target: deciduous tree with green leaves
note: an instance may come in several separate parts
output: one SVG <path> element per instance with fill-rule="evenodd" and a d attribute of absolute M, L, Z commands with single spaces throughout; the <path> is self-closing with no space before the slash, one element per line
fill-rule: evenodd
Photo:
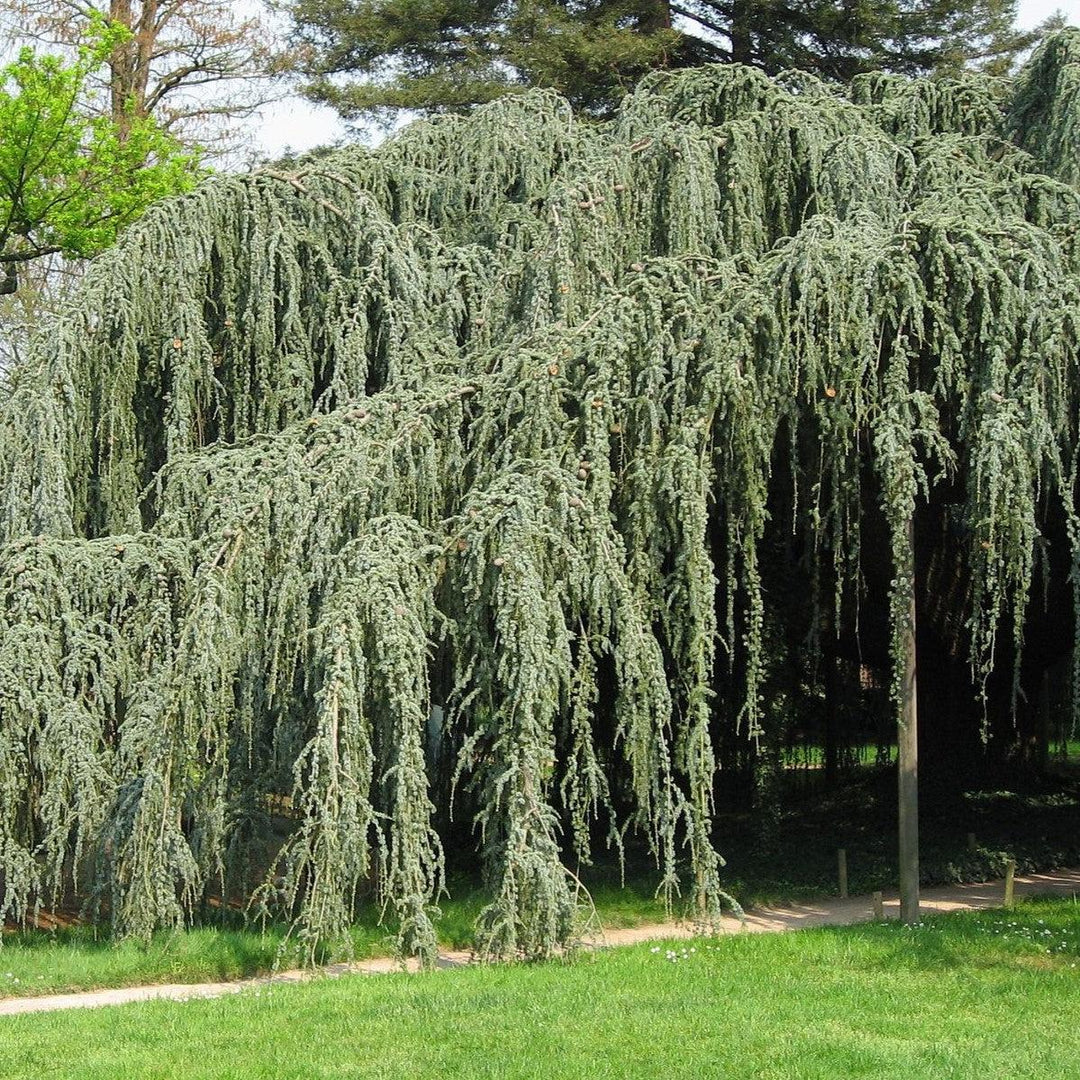
<path fill-rule="evenodd" d="M 122 128 L 133 119 L 154 116 L 162 127 L 188 145 L 198 145 L 207 153 L 244 153 L 245 139 L 237 125 L 274 96 L 274 73 L 279 69 L 278 44 L 257 3 L 228 4 L 218 0 L 0 0 L 0 22 L 18 39 L 29 38 L 71 56 L 99 21 L 126 28 L 128 33 L 117 41 L 97 82 L 102 89 L 99 105 Z"/>
<path fill-rule="evenodd" d="M 26 47 L 0 73 L 0 292 L 8 295 L 18 288 L 20 265 L 53 253 L 76 257 L 91 255 L 111 244 L 121 229 L 139 217 L 155 199 L 189 189 L 195 179 L 197 159 L 148 116 L 133 116 L 122 125 L 93 107 L 89 80 L 130 33 L 125 28 L 97 23 L 93 35 L 71 61 Z"/>

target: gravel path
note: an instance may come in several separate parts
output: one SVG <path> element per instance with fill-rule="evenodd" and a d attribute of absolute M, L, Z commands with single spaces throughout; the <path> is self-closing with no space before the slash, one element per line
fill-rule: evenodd
<path fill-rule="evenodd" d="M 294 970 L 242 981 L 194 984 L 167 984 L 120 988 L 36 997 L 0 998 L 0 1016 L 121 1004 L 158 999 L 184 1001 L 199 998 L 213 998 L 271 984 L 300 982 L 319 977 L 337 977 L 354 974 L 382 974 L 402 971 L 402 965 L 393 959 L 377 959 L 358 963 L 333 965 L 313 971 Z M 748 912 L 742 922 L 730 916 L 723 920 L 722 932 L 779 932 L 825 925 L 848 925 L 873 918 L 872 899 L 869 895 L 779 907 L 767 907 Z M 1002 906 L 1003 882 L 992 882 L 927 889 L 922 892 L 921 909 L 925 914 Z M 587 942 L 595 948 L 632 944 L 648 940 L 696 937 L 697 930 L 688 924 L 664 923 L 612 930 Z M 1080 895 L 1080 867 L 1015 878 L 1015 895 Z M 461 967 L 473 961 L 469 952 L 446 952 L 439 957 L 439 968 Z M 885 918 L 898 918 L 899 902 L 894 892 L 884 894 Z M 415 971 L 415 964 L 409 963 L 405 969 Z"/>

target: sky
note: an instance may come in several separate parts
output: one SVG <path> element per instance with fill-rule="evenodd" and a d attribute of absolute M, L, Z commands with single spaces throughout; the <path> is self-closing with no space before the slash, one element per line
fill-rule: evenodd
<path fill-rule="evenodd" d="M 275 157 L 288 150 L 300 152 L 346 139 L 359 137 L 367 142 L 379 137 L 372 133 L 351 133 L 333 110 L 307 102 L 296 95 L 290 95 L 262 109 L 259 115 L 252 120 L 251 139 L 257 147 L 256 156 Z M 1023 28 L 1034 27 L 1056 11 L 1062 11 L 1070 24 L 1080 26 L 1080 0 L 1020 0 L 1018 23 Z"/>
<path fill-rule="evenodd" d="M 1080 0 L 1021 0 L 1018 11 L 1019 15 L 1018 24 L 1023 28 L 1034 27 L 1056 11 L 1061 11 L 1066 17 L 1068 22 L 1073 25 L 1080 25 Z"/>

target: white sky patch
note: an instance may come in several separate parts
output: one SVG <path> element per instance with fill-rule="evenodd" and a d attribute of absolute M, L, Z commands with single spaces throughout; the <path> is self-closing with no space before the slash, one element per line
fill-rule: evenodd
<path fill-rule="evenodd" d="M 249 122 L 251 139 L 258 144 L 260 155 L 275 157 L 290 151 L 299 152 L 353 138 L 336 112 L 329 107 L 316 105 L 293 94 L 262 108 Z"/>
<path fill-rule="evenodd" d="M 1023 29 L 1033 28 L 1050 16 L 1059 11 L 1063 14 L 1070 25 L 1080 26 L 1080 0 L 1031 0 L 1021 0 L 1018 10 L 1018 25 Z"/>

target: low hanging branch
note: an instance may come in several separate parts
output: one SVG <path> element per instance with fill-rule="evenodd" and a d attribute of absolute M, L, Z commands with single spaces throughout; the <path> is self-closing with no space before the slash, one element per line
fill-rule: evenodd
<path fill-rule="evenodd" d="M 1058 496 L 1074 543 L 1080 199 L 1073 170 L 1080 35 L 1054 37 L 1015 83 L 862 78 L 845 91 L 799 74 L 774 80 L 736 66 L 650 76 L 608 125 L 577 123 L 559 98 L 541 92 L 412 126 L 378 151 L 345 150 L 291 172 L 215 179 L 153 211 L 91 266 L 78 300 L 13 378 L 0 420 L 0 912 L 17 917 L 74 889 L 94 898 L 119 935 L 182 924 L 209 893 L 250 896 L 266 913 L 291 918 L 310 947 L 347 929 L 358 896 L 370 888 L 397 917 L 402 948 L 432 959 L 445 856 L 435 824 L 451 810 L 472 816 L 494 898 L 480 918 L 480 948 L 490 956 L 544 956 L 573 938 L 576 896 L 567 860 L 588 860 L 596 835 L 620 849 L 627 827 L 648 838 L 669 896 L 686 883 L 702 917 L 715 918 L 724 893 L 713 816 L 717 740 L 727 727 L 761 731 L 767 610 L 761 552 L 778 454 L 797 491 L 791 521 L 809 553 L 834 562 L 837 600 L 859 594 L 859 534 L 872 475 L 895 569 L 891 598 L 893 668 L 901 674 L 912 507 L 946 481 L 959 487 L 971 539 L 970 662 L 985 682 L 1005 618 L 1019 642 L 1048 492 Z M 433 762 L 453 755 L 445 784 Z"/>

